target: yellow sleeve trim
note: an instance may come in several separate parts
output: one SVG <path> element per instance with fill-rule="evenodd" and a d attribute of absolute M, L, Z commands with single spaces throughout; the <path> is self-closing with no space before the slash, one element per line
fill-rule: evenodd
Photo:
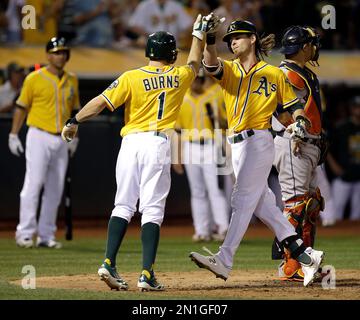
<path fill-rule="evenodd" d="M 283 107 L 284 109 L 300 101 L 298 100 L 300 99 L 296 98 L 292 100 L 284 104 L 283 103 Z"/>

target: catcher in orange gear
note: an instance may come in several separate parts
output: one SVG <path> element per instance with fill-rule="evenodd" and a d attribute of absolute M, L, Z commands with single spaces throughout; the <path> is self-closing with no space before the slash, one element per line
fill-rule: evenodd
<path fill-rule="evenodd" d="M 285 59 L 280 63 L 280 68 L 285 74 L 300 101 L 304 106 L 305 116 L 304 121 L 308 124 L 304 136 L 295 139 L 300 146 L 295 155 L 291 150 L 291 138 L 296 128 L 296 124 L 288 112 L 280 109 L 274 115 L 272 124 L 276 134 L 274 141 L 275 145 L 275 156 L 274 165 L 278 172 L 284 206 L 284 214 L 294 226 L 297 232 L 301 237 L 306 247 L 313 247 L 315 242 L 316 222 L 320 212 L 324 207 L 324 202 L 317 184 L 315 170 L 321 158 L 323 144 L 322 133 L 322 112 L 319 82 L 315 73 L 306 66 L 307 62 L 316 67 L 319 54 L 320 43 L 318 34 L 311 27 L 293 26 L 285 31 L 282 41 L 281 52 L 285 55 Z M 285 250 L 279 241 L 275 238 L 272 250 L 272 259 L 283 259 L 279 267 L 279 276 L 284 280 L 303 280 L 303 275 L 300 264 L 290 257 L 289 253 Z"/>

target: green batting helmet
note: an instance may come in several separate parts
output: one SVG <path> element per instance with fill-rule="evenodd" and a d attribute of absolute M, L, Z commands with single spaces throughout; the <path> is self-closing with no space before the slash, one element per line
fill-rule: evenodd
<path fill-rule="evenodd" d="M 146 47 L 145 56 L 152 60 L 158 61 L 161 60 L 167 61 L 169 63 L 174 63 L 176 60 L 178 51 L 176 47 L 176 41 L 174 36 L 168 32 L 161 31 L 153 33 L 149 36 Z"/>

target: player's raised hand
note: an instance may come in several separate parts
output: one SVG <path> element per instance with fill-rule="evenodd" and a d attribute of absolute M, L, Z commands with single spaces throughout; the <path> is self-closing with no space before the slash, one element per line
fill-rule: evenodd
<path fill-rule="evenodd" d="M 63 127 L 61 135 L 63 140 L 67 142 L 71 142 L 74 138 L 76 135 L 78 129 L 78 125 L 76 124 L 67 122 L 65 126 Z"/>
<path fill-rule="evenodd" d="M 214 15 L 214 13 L 211 13 L 204 18 L 207 21 L 206 26 L 207 27 L 206 34 L 206 44 L 209 45 L 215 45 L 216 41 L 216 35 L 221 25 L 226 19 L 225 17 L 221 18 L 218 16 Z"/>
<path fill-rule="evenodd" d="M 220 17 L 216 15 L 213 12 L 211 13 L 205 17 L 204 18 L 205 21 L 207 21 L 206 26 L 207 30 L 206 31 L 207 34 L 216 34 L 220 28 L 221 24 L 227 19 L 224 17 L 220 18 Z"/>
<path fill-rule="evenodd" d="M 15 156 L 20 156 L 20 154 L 24 152 L 24 150 L 21 142 L 17 134 L 10 133 L 8 142 L 9 148 L 12 154 L 17 155 Z"/>
<path fill-rule="evenodd" d="M 206 32 L 207 27 L 207 23 L 208 21 L 204 19 L 206 17 L 203 17 L 200 13 L 197 17 L 195 22 L 194 22 L 192 35 L 202 41 Z"/>

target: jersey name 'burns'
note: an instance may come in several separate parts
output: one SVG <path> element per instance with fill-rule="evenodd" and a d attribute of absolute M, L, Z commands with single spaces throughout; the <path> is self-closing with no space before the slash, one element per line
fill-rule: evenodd
<path fill-rule="evenodd" d="M 172 76 L 174 75 L 168 75 L 166 76 L 159 76 L 148 78 L 143 79 L 143 83 L 145 90 L 146 91 L 162 89 L 169 88 L 178 88 L 179 86 L 179 77 L 178 75 Z"/>

